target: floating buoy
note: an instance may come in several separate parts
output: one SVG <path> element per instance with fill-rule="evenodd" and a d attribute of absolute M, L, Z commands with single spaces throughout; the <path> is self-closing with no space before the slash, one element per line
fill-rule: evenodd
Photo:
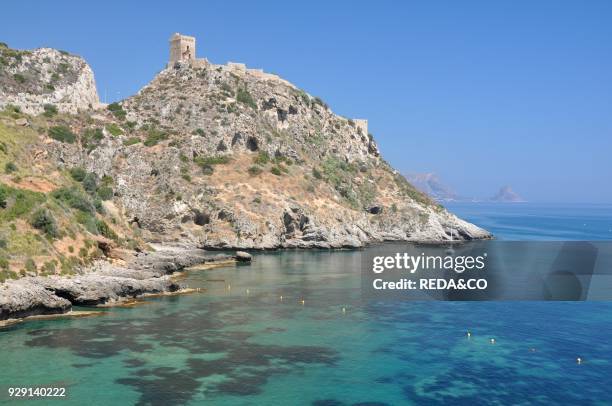
<path fill-rule="evenodd" d="M 579 357 L 576 359 L 577 364 L 581 365 L 580 364 L 582 363 L 582 359 L 583 358 Z"/>
<path fill-rule="evenodd" d="M 305 304 L 305 300 L 303 299 L 299 302 L 303 305 Z"/>
<path fill-rule="evenodd" d="M 536 349 L 534 348 L 530 348 L 530 352 L 536 352 Z"/>
<path fill-rule="evenodd" d="M 491 344 L 495 344 L 495 339 L 493 338 L 491 338 L 490 341 Z"/>
<path fill-rule="evenodd" d="M 283 296 L 281 294 L 280 299 L 281 302 L 283 300 Z"/>
<path fill-rule="evenodd" d="M 246 293 L 248 296 L 250 292 L 248 288 L 246 289 Z"/>
<path fill-rule="evenodd" d="M 466 334 L 467 338 L 471 338 L 471 332 L 469 331 L 468 330 Z"/>
<path fill-rule="evenodd" d="M 344 313 L 346 313 L 346 309 L 344 306 L 342 309 L 343 314 Z"/>

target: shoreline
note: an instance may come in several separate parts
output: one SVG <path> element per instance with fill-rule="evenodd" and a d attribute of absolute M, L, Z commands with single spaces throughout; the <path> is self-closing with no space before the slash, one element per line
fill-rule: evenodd
<path fill-rule="evenodd" d="M 164 246 L 153 252 L 134 253 L 124 266 L 115 266 L 104 260 L 97 261 L 77 274 L 69 276 L 27 277 L 0 283 L 0 327 L 14 324 L 20 320 L 33 320 L 42 316 L 51 318 L 73 314 L 73 305 L 92 308 L 108 308 L 134 305 L 132 302 L 154 297 L 199 293 L 203 289 L 185 287 L 179 280 L 183 270 L 198 265 L 205 267 L 226 266 L 235 263 L 250 263 L 251 258 L 250 254 L 238 251 L 233 255 L 212 253 L 199 249 L 180 248 Z"/>
<path fill-rule="evenodd" d="M 80 313 L 72 310 L 73 306 L 96 308 L 131 307 L 141 304 L 147 298 L 199 293 L 204 290 L 200 288 L 189 288 L 181 283 L 187 271 L 202 271 L 235 264 L 249 264 L 251 260 L 250 252 L 316 251 L 357 251 L 372 247 L 401 243 L 414 245 L 447 246 L 485 240 L 493 240 L 494 236 L 472 240 L 436 241 L 408 241 L 388 240 L 371 242 L 358 247 L 295 247 L 257 248 L 188 248 L 158 245 L 156 251 L 136 253 L 122 266 L 115 266 L 104 260 L 98 261 L 76 275 L 69 276 L 29 277 L 6 281 L 0 285 L 0 328 L 23 321 L 44 318 L 77 317 Z"/>

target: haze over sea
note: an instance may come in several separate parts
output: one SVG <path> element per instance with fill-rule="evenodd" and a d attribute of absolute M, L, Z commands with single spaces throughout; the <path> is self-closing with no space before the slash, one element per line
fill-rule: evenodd
<path fill-rule="evenodd" d="M 182 404 L 292 404 L 337 405 L 376 402 L 383 404 L 559 404 L 612 403 L 612 388 L 608 383 L 612 372 L 612 304 L 605 302 L 362 302 L 360 291 L 359 251 L 284 251 L 256 255 L 251 267 L 230 267 L 188 272 L 185 280 L 190 286 L 208 289 L 201 294 L 151 299 L 139 306 L 101 310 L 107 314 L 97 317 L 25 322 L 0 330 L 2 369 L 0 373 L 0 402 L 8 403 L 7 387 L 66 386 L 68 396 L 61 404 L 144 404 L 155 405 Z M 610 240 L 612 236 L 612 205 L 448 204 L 450 210 L 491 231 L 503 240 Z"/>

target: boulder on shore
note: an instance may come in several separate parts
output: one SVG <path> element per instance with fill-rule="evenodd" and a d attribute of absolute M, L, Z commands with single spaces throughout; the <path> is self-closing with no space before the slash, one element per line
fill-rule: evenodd
<path fill-rule="evenodd" d="M 243 251 L 237 251 L 235 257 L 236 261 L 241 262 L 250 262 L 252 261 L 252 257 L 251 254 L 248 253 Z"/>

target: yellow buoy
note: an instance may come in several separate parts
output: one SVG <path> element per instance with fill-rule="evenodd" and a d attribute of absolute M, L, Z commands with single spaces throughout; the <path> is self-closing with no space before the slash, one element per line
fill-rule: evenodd
<path fill-rule="evenodd" d="M 303 305 L 305 304 L 305 300 L 303 299 L 299 302 Z"/>

